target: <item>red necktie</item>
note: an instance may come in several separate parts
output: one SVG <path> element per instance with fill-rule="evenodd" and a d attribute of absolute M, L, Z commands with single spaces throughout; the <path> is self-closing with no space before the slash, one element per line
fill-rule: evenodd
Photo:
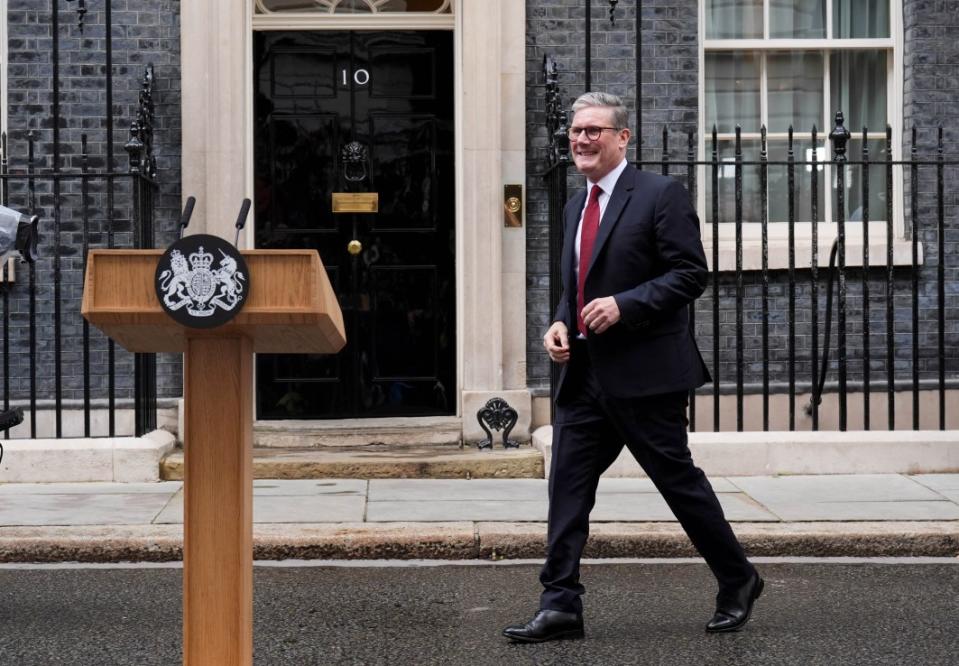
<path fill-rule="evenodd" d="M 600 221 L 600 209 L 598 197 L 603 192 L 598 185 L 594 185 L 591 190 L 589 200 L 584 213 L 581 231 L 577 302 L 578 322 L 579 331 L 583 336 L 587 336 L 587 328 L 582 317 L 582 311 L 585 305 L 584 294 L 584 284 L 597 234 Z"/>

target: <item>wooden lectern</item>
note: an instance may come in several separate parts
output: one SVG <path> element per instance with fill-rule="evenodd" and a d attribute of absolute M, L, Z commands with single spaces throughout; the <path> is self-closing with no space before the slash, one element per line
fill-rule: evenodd
<path fill-rule="evenodd" d="M 88 257 L 81 313 L 92 324 L 131 352 L 184 352 L 185 433 L 184 508 L 184 664 L 196 666 L 252 664 L 252 491 L 253 353 L 335 353 L 345 345 L 342 314 L 317 252 L 306 250 L 255 250 L 242 252 L 249 268 L 250 293 L 242 310 L 230 321 L 219 328 L 199 329 L 180 326 L 163 310 L 155 292 L 155 272 L 163 250 L 91 250 Z"/>

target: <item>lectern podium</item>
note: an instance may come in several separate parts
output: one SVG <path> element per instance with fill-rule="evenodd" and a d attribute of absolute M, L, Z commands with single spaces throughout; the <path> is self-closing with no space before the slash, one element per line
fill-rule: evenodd
<path fill-rule="evenodd" d="M 91 323 L 130 352 L 184 352 L 185 419 L 184 448 L 184 665 L 252 665 L 252 490 L 253 353 L 337 353 L 345 344 L 342 314 L 317 252 L 306 250 L 255 250 L 242 252 L 249 269 L 250 291 L 243 309 L 225 325 L 210 329 L 189 328 L 176 323 L 162 308 L 154 287 L 155 272 L 163 250 L 91 250 L 88 256 L 81 313 Z"/>

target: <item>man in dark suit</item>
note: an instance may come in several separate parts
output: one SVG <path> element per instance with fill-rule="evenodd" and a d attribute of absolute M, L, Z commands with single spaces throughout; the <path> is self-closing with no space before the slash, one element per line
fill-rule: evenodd
<path fill-rule="evenodd" d="M 587 189 L 570 199 L 564 210 L 565 236 L 562 258 L 563 295 L 543 343 L 552 360 L 563 365 L 557 390 L 549 487 L 548 550 L 540 578 L 543 588 L 539 611 L 528 624 L 506 627 L 504 635 L 516 641 L 535 642 L 584 636 L 579 568 L 599 478 L 626 445 L 645 470 L 718 580 L 717 612 L 705 627 L 708 632 L 735 631 L 746 623 L 764 582 L 745 556 L 704 473 L 694 465 L 687 444 L 687 393 L 710 379 L 689 327 L 686 307 L 705 291 L 708 274 L 697 215 L 682 184 L 670 178 L 639 171 L 627 163 L 625 155 L 630 136 L 625 106 L 617 96 L 589 92 L 575 101 L 569 134 L 575 166 L 587 178 Z"/>

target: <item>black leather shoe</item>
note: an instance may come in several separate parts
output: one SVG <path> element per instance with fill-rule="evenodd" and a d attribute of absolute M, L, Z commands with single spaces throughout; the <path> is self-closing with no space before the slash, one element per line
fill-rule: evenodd
<path fill-rule="evenodd" d="M 706 624 L 706 631 L 712 633 L 727 632 L 739 630 L 746 624 L 750 617 L 754 603 L 760 596 L 764 588 L 764 582 L 757 572 L 752 579 L 742 587 L 725 593 L 721 592 L 717 600 L 717 608 L 713 618 Z"/>
<path fill-rule="evenodd" d="M 545 609 L 541 609 L 530 622 L 525 625 L 512 625 L 504 629 L 503 635 L 514 641 L 532 643 L 536 643 L 554 640 L 569 639 L 580 639 L 584 637 L 583 619 L 581 614 Z"/>

